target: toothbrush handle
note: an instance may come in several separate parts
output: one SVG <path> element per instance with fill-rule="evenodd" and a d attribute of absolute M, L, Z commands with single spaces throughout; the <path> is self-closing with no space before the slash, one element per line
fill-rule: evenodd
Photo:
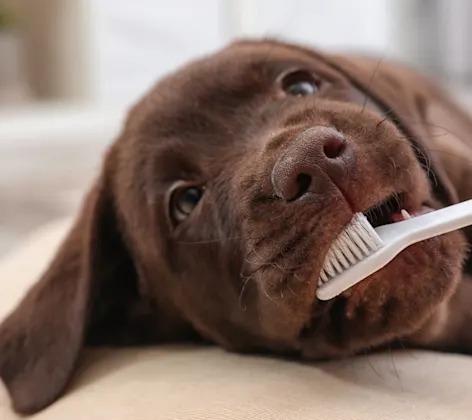
<path fill-rule="evenodd" d="M 437 210 L 405 221 L 405 226 L 406 232 L 410 229 L 408 236 L 416 242 L 428 239 L 432 237 L 444 234 L 472 225 L 472 199 Z M 406 223 L 411 221 L 411 227 L 406 226 Z"/>

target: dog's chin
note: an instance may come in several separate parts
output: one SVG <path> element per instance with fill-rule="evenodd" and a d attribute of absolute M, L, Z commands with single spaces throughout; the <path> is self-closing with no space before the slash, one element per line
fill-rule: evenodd
<path fill-rule="evenodd" d="M 324 313 L 315 315 L 313 325 L 305 331 L 302 348 L 304 357 L 311 358 L 322 358 L 343 357 L 383 345 L 397 339 L 405 339 L 419 330 L 435 312 L 439 306 L 451 296 L 459 281 L 461 267 L 465 252 L 465 241 L 461 233 L 455 232 L 450 234 L 430 239 L 411 246 L 402 252 L 388 265 L 324 305 Z"/>
<path fill-rule="evenodd" d="M 461 232 L 453 232 L 412 245 L 403 251 L 386 266 L 328 302 L 315 301 L 312 324 L 303 332 L 302 355 L 308 358 L 327 358 L 348 356 L 372 348 L 383 345 L 397 339 L 404 339 L 418 331 L 444 302 L 452 295 L 457 286 L 463 261 L 466 251 L 466 240 Z M 411 210 L 420 212 L 433 211 L 430 207 L 439 208 L 438 204 L 420 194 L 403 195 L 403 204 Z M 395 195 L 395 205 L 402 201 Z M 375 215 L 370 214 L 371 222 L 375 222 Z M 383 210 L 381 217 L 386 216 Z"/>

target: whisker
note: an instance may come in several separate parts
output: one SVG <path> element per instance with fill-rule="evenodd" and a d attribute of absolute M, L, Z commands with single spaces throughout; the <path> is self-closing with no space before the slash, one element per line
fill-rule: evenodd
<path fill-rule="evenodd" d="M 390 344 L 388 347 L 391 360 L 395 375 L 398 380 L 400 384 L 402 392 L 404 389 L 403 384 L 398 371 L 394 358 L 394 353 L 392 350 Z"/>
<path fill-rule="evenodd" d="M 272 298 L 271 298 L 264 288 L 263 283 L 261 283 L 260 286 L 261 289 L 264 294 L 267 298 L 269 300 L 275 304 L 279 304 Z"/>
<path fill-rule="evenodd" d="M 208 244 L 215 243 L 222 243 L 237 240 L 243 239 L 243 237 L 242 236 L 238 236 L 236 237 L 232 237 L 221 239 L 213 239 L 197 241 L 178 241 L 176 242 L 177 244 L 194 245 Z"/>
<path fill-rule="evenodd" d="M 369 92 L 370 92 L 375 78 L 380 68 L 380 66 L 383 62 L 385 58 L 386 52 L 385 50 L 384 53 L 381 55 L 377 61 L 376 65 L 369 80 L 365 95 L 364 102 L 360 113 L 361 115 L 364 111 L 366 106 L 369 99 L 368 91 Z"/>
<path fill-rule="evenodd" d="M 247 310 L 247 306 L 245 305 L 243 309 L 242 304 L 242 303 L 244 292 L 249 282 L 252 278 L 253 277 L 247 277 L 244 282 L 240 292 L 238 301 L 239 307 L 243 312 Z"/>
<path fill-rule="evenodd" d="M 379 378 L 384 379 L 382 376 L 374 366 L 372 362 L 371 361 L 370 355 L 368 351 L 368 350 L 365 349 L 364 352 L 364 356 L 365 356 L 368 363 L 374 372 Z"/>

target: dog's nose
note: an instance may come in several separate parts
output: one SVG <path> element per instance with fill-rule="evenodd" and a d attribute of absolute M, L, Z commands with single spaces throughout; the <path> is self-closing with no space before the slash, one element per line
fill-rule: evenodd
<path fill-rule="evenodd" d="M 347 176 L 349 170 L 354 164 L 354 151 L 352 146 L 339 131 L 330 127 L 316 126 L 308 129 L 299 134 L 273 167 L 271 178 L 274 190 L 277 196 L 287 201 L 292 201 L 301 199 L 309 193 L 323 195 L 333 182 L 326 182 L 326 175 L 339 187 Z"/>

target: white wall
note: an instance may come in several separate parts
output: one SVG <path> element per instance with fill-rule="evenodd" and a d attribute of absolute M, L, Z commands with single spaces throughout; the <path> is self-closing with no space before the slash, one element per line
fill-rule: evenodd
<path fill-rule="evenodd" d="M 0 0 L 20 5 L 26 26 L 25 31 L 28 62 L 33 68 L 31 80 L 36 84 L 36 91 L 47 97 L 92 99 L 96 103 L 128 104 L 141 95 L 160 77 L 190 59 L 211 52 L 225 44 L 236 34 L 263 36 L 274 36 L 330 49 L 353 49 L 401 59 L 429 70 L 434 69 L 457 78 L 471 77 L 472 60 L 470 52 L 468 23 L 472 14 L 472 3 L 468 0 L 135 0 L 40 0 Z"/>
<path fill-rule="evenodd" d="M 247 35 L 269 35 L 282 37 L 322 47 L 342 49 L 350 48 L 372 51 L 383 54 L 388 50 L 390 23 L 388 15 L 388 3 L 395 0 L 243 0 L 239 2 L 235 0 L 141 0 L 134 2 L 127 0 L 96 0 L 92 4 L 93 53 L 91 64 L 94 98 L 100 102 L 131 102 L 165 73 L 172 70 L 191 58 L 210 52 L 224 45 L 239 29 Z M 237 17 L 228 14 L 238 10 L 246 14 L 246 25 L 236 29 Z"/>
<path fill-rule="evenodd" d="M 42 110 L 36 107 L 0 115 L 0 146 L 27 143 L 36 138 L 49 143 L 75 141 L 90 131 L 102 132 L 103 120 L 107 130 L 111 116 L 119 115 L 128 105 L 136 100 L 160 77 L 190 59 L 216 50 L 238 35 L 275 36 L 332 49 L 360 49 L 388 55 L 392 22 L 389 15 L 389 4 L 398 0 L 146 0 L 44 0 L 32 8 L 30 0 L 7 0 L 15 3 L 22 12 L 22 22 L 27 26 L 25 31 L 27 51 L 30 55 L 28 62 L 33 71 L 33 80 L 43 95 L 65 99 L 91 99 L 85 107 L 49 106 Z M 72 135 L 63 136 L 68 126 Z"/>
<path fill-rule="evenodd" d="M 31 2 L 31 0 L 0 0 L 12 3 L 20 10 L 28 64 L 31 70 L 30 79 L 41 98 L 90 99 L 98 103 L 131 103 L 162 75 L 194 57 L 213 51 L 226 43 L 236 34 L 271 36 L 277 36 L 322 47 L 339 49 L 352 48 L 388 54 L 391 44 L 392 17 L 389 4 L 414 0 L 114 0 L 44 0 Z"/>
<path fill-rule="evenodd" d="M 388 46 L 390 24 L 388 16 L 388 0 L 298 0 L 286 1 L 260 0 L 261 10 L 259 15 L 262 32 L 279 34 L 302 42 L 306 42 L 328 48 L 342 49 L 351 48 L 356 49 L 371 50 L 382 53 Z"/>
<path fill-rule="evenodd" d="M 195 55 L 200 55 L 218 47 L 221 43 L 218 0 L 173 0 L 169 1 L 151 0 L 132 1 L 128 0 L 96 0 L 93 10 L 94 15 L 96 67 L 95 68 L 95 92 L 99 101 L 131 100 L 148 88 L 160 76 Z"/>

